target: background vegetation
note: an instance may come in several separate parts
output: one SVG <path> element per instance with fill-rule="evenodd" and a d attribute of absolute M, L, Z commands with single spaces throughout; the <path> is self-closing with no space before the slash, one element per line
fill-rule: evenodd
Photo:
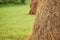
<path fill-rule="evenodd" d="M 31 0 L 0 0 L 0 4 L 29 4 Z"/>
<path fill-rule="evenodd" d="M 29 14 L 30 6 L 29 5 L 31 0 L 25 0 L 25 3 L 22 3 L 21 0 L 0 0 L 0 5 L 1 7 L 0 8 L 0 40 L 26 40 L 29 36 L 31 32 L 32 27 L 34 22 L 34 16 L 30 15 Z M 8 6 L 11 5 L 14 4 L 16 6 Z M 5 6 L 1 6 L 1 5 L 7 5 Z M 24 4 L 24 5 L 23 6 L 23 4 Z"/>

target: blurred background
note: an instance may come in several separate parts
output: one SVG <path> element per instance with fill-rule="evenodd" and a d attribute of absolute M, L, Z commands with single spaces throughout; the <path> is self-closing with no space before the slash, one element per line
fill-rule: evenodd
<path fill-rule="evenodd" d="M 0 0 L 0 4 L 4 4 L 2 5 L 9 4 L 28 4 L 32 1 L 30 0 Z"/>
<path fill-rule="evenodd" d="M 33 15 L 29 15 L 30 7 L 31 0 L 0 0 L 0 40 L 27 40 L 29 37 L 31 33 L 31 29 L 32 29 L 34 21 L 34 16 Z"/>

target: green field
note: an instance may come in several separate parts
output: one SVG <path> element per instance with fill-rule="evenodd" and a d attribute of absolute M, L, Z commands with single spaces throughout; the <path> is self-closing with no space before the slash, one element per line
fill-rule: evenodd
<path fill-rule="evenodd" d="M 29 6 L 30 5 L 24 5 L 22 6 L 14 6 L 6 7 L 8 6 L 4 7 L 0 7 L 0 40 L 26 40 L 29 36 L 31 32 L 32 26 L 33 28 L 34 18 L 36 16 L 30 15 L 28 14 L 30 9 Z"/>

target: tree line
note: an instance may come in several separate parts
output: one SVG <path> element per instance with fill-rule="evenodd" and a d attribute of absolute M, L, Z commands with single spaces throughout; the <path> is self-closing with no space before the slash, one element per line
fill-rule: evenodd
<path fill-rule="evenodd" d="M 30 0 L 0 0 L 0 4 L 26 4 L 26 2 L 30 2 Z"/>

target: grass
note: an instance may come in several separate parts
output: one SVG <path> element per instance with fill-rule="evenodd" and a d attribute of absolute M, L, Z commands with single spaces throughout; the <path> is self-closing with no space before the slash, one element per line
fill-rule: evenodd
<path fill-rule="evenodd" d="M 0 40 L 26 40 L 29 36 L 31 32 L 32 27 L 34 22 L 34 16 L 30 15 L 28 15 L 29 11 L 30 10 L 29 5 L 24 5 L 22 6 L 15 6 L 5 7 L 1 7 L 0 10 Z"/>

